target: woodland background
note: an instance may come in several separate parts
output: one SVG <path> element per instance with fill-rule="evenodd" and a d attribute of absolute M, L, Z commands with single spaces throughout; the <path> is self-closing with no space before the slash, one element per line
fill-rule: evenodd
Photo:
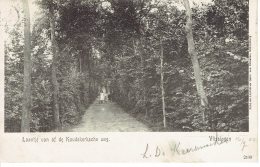
<path fill-rule="evenodd" d="M 37 132 L 61 131 L 66 128 L 77 124 L 90 104 L 97 98 L 100 86 L 108 86 L 111 90 L 114 102 L 120 105 L 124 110 L 132 115 L 155 131 L 248 131 L 248 40 L 249 12 L 248 0 L 213 0 L 203 4 L 198 1 L 190 1 L 192 9 L 192 21 L 193 37 L 200 67 L 203 86 L 208 101 L 206 107 L 201 105 L 201 101 L 196 85 L 192 60 L 188 50 L 187 31 L 187 11 L 183 6 L 182 1 L 160 0 L 39 0 L 32 1 L 37 8 L 37 12 L 30 19 L 28 1 L 11 0 L 10 13 L 14 14 L 17 21 L 12 25 L 8 24 L 8 20 L 2 18 L 1 23 L 7 36 L 5 44 L 5 132 L 11 132 L 30 131 Z M 162 122 L 165 117 L 167 126 Z"/>

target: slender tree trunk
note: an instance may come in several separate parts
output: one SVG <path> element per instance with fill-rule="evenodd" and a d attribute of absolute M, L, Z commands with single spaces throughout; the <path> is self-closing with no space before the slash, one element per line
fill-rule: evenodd
<path fill-rule="evenodd" d="M 85 85 L 86 83 L 85 87 L 86 85 L 85 90 L 86 92 L 85 93 L 86 103 L 89 104 L 90 104 L 91 99 L 90 92 L 90 53 L 89 48 L 87 48 L 87 52 L 86 53 L 84 62 L 85 64 L 85 72 L 84 70 L 85 78 Z"/>
<path fill-rule="evenodd" d="M 52 69 L 52 80 L 54 91 L 53 90 L 54 106 L 54 118 L 55 130 L 59 131 L 61 128 L 60 120 L 59 105 L 59 85 L 57 79 L 57 51 L 58 53 L 57 45 L 55 37 L 55 21 L 54 10 L 52 6 L 50 6 L 50 22 L 51 34 L 52 52 L 53 56 Z"/>
<path fill-rule="evenodd" d="M 160 39 L 160 63 L 161 79 L 161 88 L 162 102 L 163 118 L 164 129 L 165 128 L 167 127 L 166 117 L 165 102 L 165 97 L 164 82 L 164 73 L 163 68 L 164 64 L 163 59 L 163 53 L 164 55 L 163 50 L 162 39 Z"/>
<path fill-rule="evenodd" d="M 81 56 L 81 54 L 79 57 L 79 71 L 81 74 L 82 70 L 82 66 Z"/>
<path fill-rule="evenodd" d="M 197 91 L 201 101 L 201 105 L 204 107 L 207 107 L 208 105 L 208 100 L 205 92 L 204 89 L 202 78 L 200 72 L 200 68 L 197 53 L 195 49 L 194 41 L 193 37 L 192 26 L 192 12 L 188 0 L 183 0 L 186 11 L 187 20 L 185 30 L 186 28 L 186 36 L 188 43 L 188 51 L 190 55 L 192 61 L 195 78 L 196 85 Z M 205 114 L 203 110 L 202 113 L 203 121 L 205 121 Z"/>
<path fill-rule="evenodd" d="M 86 57 L 87 55 L 81 53 L 80 56 L 80 61 L 81 75 L 81 79 L 82 89 L 83 89 L 81 93 L 82 93 L 81 98 L 82 96 L 82 103 L 85 107 L 87 103 L 88 105 L 88 83 L 87 85 L 88 80 L 86 79 L 88 79 L 87 74 L 87 69 L 86 60 L 87 62 Z"/>
<path fill-rule="evenodd" d="M 96 81 L 94 77 L 93 82 L 93 88 L 95 99 L 96 97 L 96 93 L 97 95 L 96 91 L 97 93 L 96 88 Z"/>
<path fill-rule="evenodd" d="M 145 63 L 144 59 L 143 55 L 144 57 L 143 50 L 144 52 L 143 44 L 143 40 L 141 37 L 139 44 L 141 48 L 140 49 L 139 55 L 140 55 L 141 62 L 141 66 L 142 82 L 142 87 L 143 93 L 142 91 L 143 96 L 143 99 L 145 107 L 145 118 L 149 117 L 148 116 L 148 111 L 146 107 L 146 94 L 145 79 L 145 74 L 144 70 L 145 64 L 143 63 Z"/>
<path fill-rule="evenodd" d="M 89 86 L 88 90 L 89 92 L 89 98 L 92 103 L 93 97 L 93 90 L 92 92 L 93 88 L 92 86 L 93 80 L 92 75 L 92 71 L 93 63 L 92 65 L 93 61 L 91 49 L 92 50 L 91 48 L 89 51 L 88 66 L 88 74 L 89 78 L 88 79 L 89 83 L 88 87 Z"/>
<path fill-rule="evenodd" d="M 29 9 L 28 0 L 23 0 L 24 18 L 24 43 L 25 41 L 24 50 L 24 81 L 23 100 L 23 109 L 21 121 L 21 131 L 24 132 L 30 132 L 31 112 L 31 87 L 31 50 L 30 46 L 31 41 L 30 36 L 30 14 Z"/>
<path fill-rule="evenodd" d="M 93 92 L 92 89 L 93 91 L 92 85 L 93 87 L 93 83 L 92 80 L 93 82 L 91 75 L 89 75 L 89 89 L 88 87 L 89 91 L 89 96 L 92 103 L 93 97 Z"/>
<path fill-rule="evenodd" d="M 143 49 L 143 45 L 142 41 L 143 42 L 142 38 L 135 41 L 133 38 L 133 44 L 134 54 L 135 56 L 138 55 L 140 56 L 140 61 L 141 59 L 140 63 L 141 79 L 141 86 L 142 94 L 142 98 L 145 104 L 145 118 L 149 117 L 148 116 L 148 111 L 146 107 L 146 90 L 145 86 L 144 67 Z M 140 46 L 140 49 L 138 49 L 138 46 Z"/>

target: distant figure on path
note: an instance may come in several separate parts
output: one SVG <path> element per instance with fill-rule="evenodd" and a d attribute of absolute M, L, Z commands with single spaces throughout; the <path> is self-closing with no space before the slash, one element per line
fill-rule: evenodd
<path fill-rule="evenodd" d="M 105 95 L 102 91 L 100 94 L 100 99 L 99 103 L 102 103 L 100 104 L 104 103 L 105 97 Z"/>
<path fill-rule="evenodd" d="M 105 93 L 105 101 L 106 103 L 109 102 L 109 98 L 107 97 L 109 97 L 109 93 Z"/>

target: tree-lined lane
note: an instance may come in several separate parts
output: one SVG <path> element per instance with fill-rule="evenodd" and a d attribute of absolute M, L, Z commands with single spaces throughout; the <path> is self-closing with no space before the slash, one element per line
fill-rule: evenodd
<path fill-rule="evenodd" d="M 77 132 L 141 132 L 150 131 L 148 127 L 142 123 L 138 121 L 133 117 L 127 113 L 120 107 L 116 104 L 112 102 L 110 102 L 103 104 L 99 104 L 97 99 L 87 110 L 85 114 L 82 119 L 82 121 L 79 125 L 72 129 L 72 131 Z"/>

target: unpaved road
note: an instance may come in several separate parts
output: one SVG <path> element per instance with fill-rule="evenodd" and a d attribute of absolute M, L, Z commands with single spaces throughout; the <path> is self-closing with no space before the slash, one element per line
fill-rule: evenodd
<path fill-rule="evenodd" d="M 150 131 L 148 127 L 142 123 L 138 121 L 133 117 L 125 112 L 116 104 L 112 102 L 108 102 L 104 104 L 99 104 L 97 99 L 87 110 L 85 114 L 82 119 L 81 123 L 77 126 L 72 129 L 73 132 L 141 132 Z"/>

